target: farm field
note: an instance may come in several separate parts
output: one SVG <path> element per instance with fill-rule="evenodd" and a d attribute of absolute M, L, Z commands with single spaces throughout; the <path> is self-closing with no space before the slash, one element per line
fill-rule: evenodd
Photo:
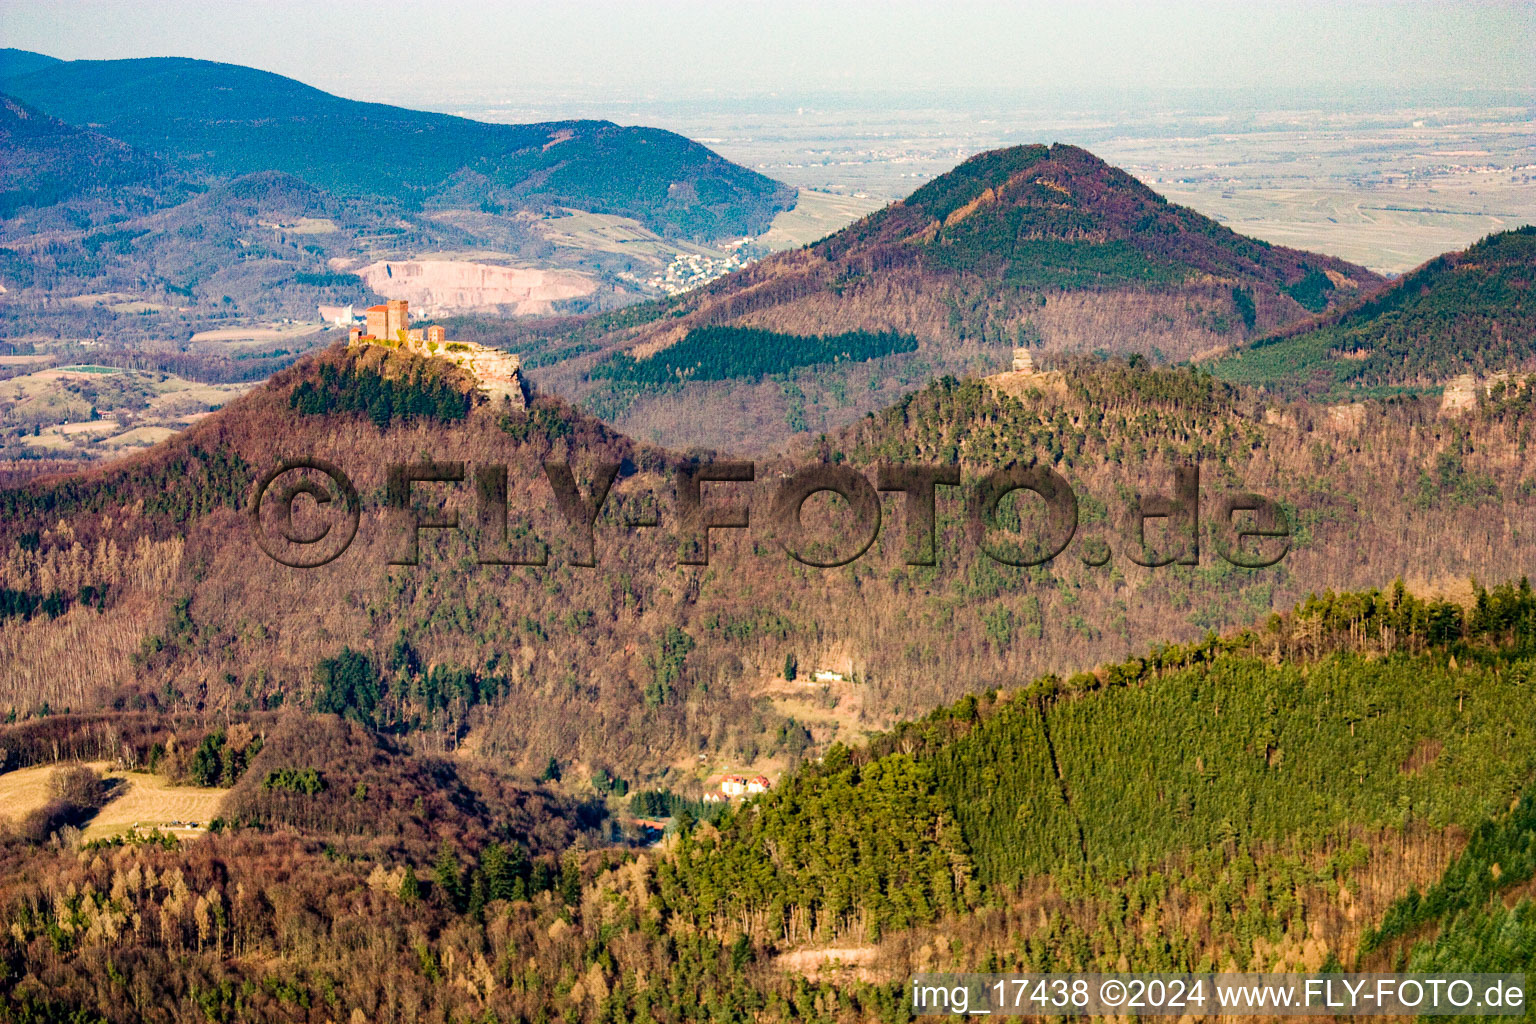
<path fill-rule="evenodd" d="M 235 343 L 246 342 L 270 342 L 303 338 L 326 331 L 329 325 L 312 323 L 273 324 L 209 329 L 193 334 L 190 340 L 194 343 L 207 342 Z"/>
<path fill-rule="evenodd" d="M 1217 192 L 1164 188 L 1166 198 L 1201 210 L 1236 231 L 1277 244 L 1321 251 L 1389 273 L 1402 273 L 1443 252 L 1463 247 L 1469 240 L 1536 221 L 1536 192 L 1529 185 L 1513 186 L 1506 181 L 1480 181 L 1472 177 L 1458 185 L 1421 185 L 1383 186 L 1367 191 L 1295 188 L 1261 188 Z"/>
<path fill-rule="evenodd" d="M 144 828 L 159 827 L 164 831 L 202 833 L 217 814 L 227 789 L 174 786 L 162 776 L 136 772 L 110 772 L 105 761 L 88 764 L 120 788 L 91 820 L 83 832 L 86 839 L 103 838 L 127 832 L 136 825 Z M 0 775 L 0 820 L 15 821 L 46 805 L 50 801 L 49 778 L 59 766 L 52 764 L 20 769 Z M 170 828 L 172 822 L 197 822 L 197 829 Z"/>
<path fill-rule="evenodd" d="M 39 370 L 0 381 L 0 448 L 17 455 L 42 451 L 75 457 L 100 457 L 163 440 L 251 389 L 251 384 L 207 384 L 168 374 L 104 367 L 65 367 Z"/>
<path fill-rule="evenodd" d="M 73 306 L 86 307 L 100 305 L 107 306 L 136 300 L 138 296 L 127 292 L 96 292 L 64 297 L 60 300 Z"/>
<path fill-rule="evenodd" d="M 51 765 L 20 769 L 0 775 L 0 821 L 15 821 L 45 805 L 49 800 L 48 779 L 57 766 Z"/>
<path fill-rule="evenodd" d="M 886 200 L 865 195 L 845 195 L 811 189 L 801 189 L 794 209 L 777 214 L 768 231 L 757 240 L 772 250 L 797 248 L 819 240 L 885 205 Z"/>
<path fill-rule="evenodd" d="M 173 822 L 197 822 L 195 833 L 205 832 L 210 821 L 217 815 L 227 789 L 173 786 L 162 776 L 131 772 L 127 773 L 108 773 L 108 778 L 120 778 L 126 780 L 126 788 L 102 808 L 85 829 L 86 839 L 103 838 L 127 832 L 137 825 L 142 828 L 159 827 L 163 831 L 173 831 L 168 827 Z M 177 833 L 187 830 L 176 828 Z"/>
<path fill-rule="evenodd" d="M 562 216 L 546 218 L 535 223 L 535 228 L 544 239 L 552 244 L 569 248 L 636 256 L 649 257 L 661 264 L 668 262 L 679 252 L 718 255 L 718 250 L 683 240 L 664 239 L 632 218 L 567 209 Z"/>
<path fill-rule="evenodd" d="M 300 235 L 319 235 L 335 233 L 339 230 L 337 224 L 329 218 L 307 217 L 301 217 L 289 223 L 275 222 L 261 222 L 261 226 L 287 234 Z"/>
<path fill-rule="evenodd" d="M 0 355 L 0 367 L 19 367 L 48 364 L 54 358 L 47 354 L 38 354 L 8 355 Z"/>

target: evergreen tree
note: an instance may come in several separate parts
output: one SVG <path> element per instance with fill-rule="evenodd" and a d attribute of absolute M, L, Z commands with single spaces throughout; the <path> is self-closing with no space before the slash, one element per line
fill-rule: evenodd
<path fill-rule="evenodd" d="M 398 894 L 403 903 L 408 906 L 413 906 L 419 901 L 421 894 L 421 887 L 413 865 L 407 863 L 400 886 Z"/>
<path fill-rule="evenodd" d="M 573 850 L 567 852 L 562 860 L 560 884 L 560 896 L 567 906 L 579 906 L 581 895 L 581 882 L 580 855 L 577 851 Z"/>
<path fill-rule="evenodd" d="M 464 910 L 466 898 L 460 866 L 453 849 L 445 839 L 440 846 L 437 859 L 434 865 L 433 876 L 435 888 L 447 906 L 460 911 Z"/>

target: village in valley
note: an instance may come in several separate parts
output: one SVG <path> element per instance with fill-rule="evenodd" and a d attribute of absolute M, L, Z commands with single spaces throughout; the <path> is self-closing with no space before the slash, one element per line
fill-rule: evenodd
<path fill-rule="evenodd" d="M 765 251 L 750 238 L 742 238 L 737 241 L 721 244 L 728 252 L 725 256 L 715 257 L 692 252 L 678 252 L 662 272 L 644 280 L 644 284 L 669 296 L 685 293 L 752 263 Z"/>

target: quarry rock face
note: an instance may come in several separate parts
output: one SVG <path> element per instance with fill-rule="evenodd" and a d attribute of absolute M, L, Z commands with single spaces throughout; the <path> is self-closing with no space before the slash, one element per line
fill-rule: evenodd
<path fill-rule="evenodd" d="M 448 260 L 413 260 L 409 261 L 379 261 L 355 271 L 373 291 L 390 298 L 406 300 L 429 315 L 447 311 L 495 311 L 508 309 L 517 314 L 539 314 L 552 312 L 555 301 L 585 297 L 596 291 L 596 283 L 584 275 L 571 271 L 522 268 Z"/>

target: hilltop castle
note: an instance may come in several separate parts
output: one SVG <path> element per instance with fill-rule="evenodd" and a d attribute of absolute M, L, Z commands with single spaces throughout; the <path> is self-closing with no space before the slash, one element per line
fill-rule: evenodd
<path fill-rule="evenodd" d="M 388 300 L 385 304 L 372 306 L 366 310 L 366 331 L 362 336 L 367 338 L 395 340 L 401 336 L 400 332 L 404 331 L 409 332 L 409 304 L 407 300 Z"/>
<path fill-rule="evenodd" d="M 366 311 L 366 328 L 352 327 L 348 346 L 371 344 L 403 349 L 417 355 L 447 360 L 471 372 L 487 396 L 505 398 L 516 408 L 526 408 L 526 397 L 520 372 L 520 356 L 471 342 L 448 341 L 443 326 L 435 325 L 424 328 L 411 328 L 408 300 L 390 300 L 385 304 L 369 307 Z"/>

